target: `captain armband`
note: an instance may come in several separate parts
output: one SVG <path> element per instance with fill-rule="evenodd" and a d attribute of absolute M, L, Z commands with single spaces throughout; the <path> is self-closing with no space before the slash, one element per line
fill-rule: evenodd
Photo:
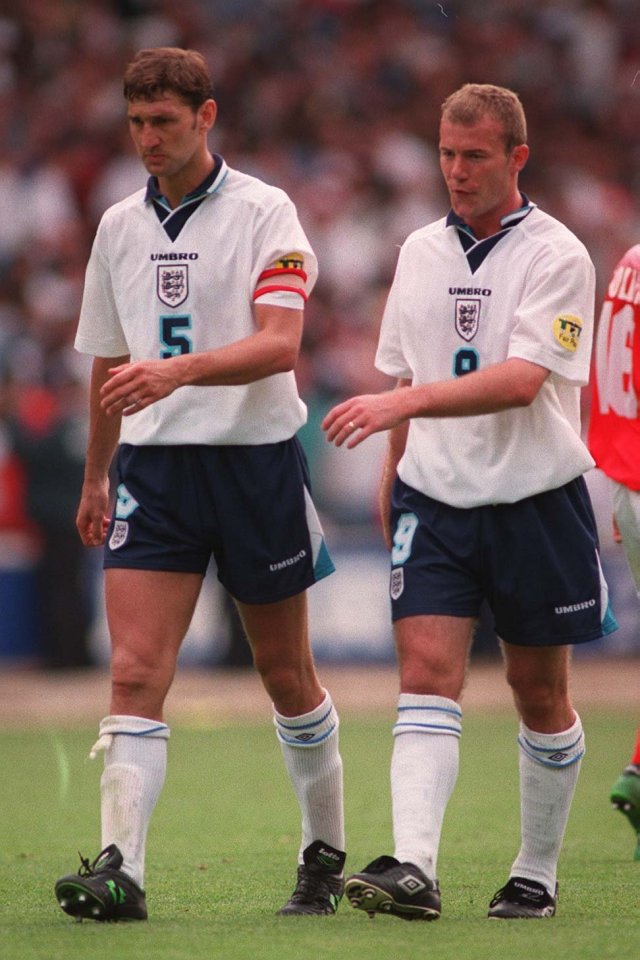
<path fill-rule="evenodd" d="M 271 265 L 260 274 L 253 296 L 253 301 L 261 303 L 300 309 L 308 297 L 306 290 L 307 275 L 303 268 L 304 261 L 302 255 L 293 253 L 282 257 Z"/>

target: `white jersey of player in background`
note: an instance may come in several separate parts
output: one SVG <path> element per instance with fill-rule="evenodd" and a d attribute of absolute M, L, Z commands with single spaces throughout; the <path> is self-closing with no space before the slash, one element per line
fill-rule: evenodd
<path fill-rule="evenodd" d="M 565 484 L 593 466 L 592 458 L 580 438 L 580 388 L 588 383 L 593 330 L 595 271 L 585 247 L 565 226 L 529 203 L 502 220 L 503 231 L 479 242 L 454 213 L 411 234 L 403 245 L 383 319 L 375 366 L 389 375 L 411 380 L 414 385 L 449 379 L 517 356 L 550 369 L 550 375 L 530 406 L 479 416 L 411 419 L 406 447 L 397 471 L 403 482 L 440 502 L 464 508 L 496 503 L 510 503 Z"/>
<path fill-rule="evenodd" d="M 198 205 L 179 228 L 173 241 L 165 228 L 172 218 L 183 216 L 190 203 L 185 201 L 161 223 L 148 191 L 141 190 L 106 210 L 99 226 L 86 272 L 84 295 L 75 345 L 80 352 L 102 357 L 129 355 L 132 361 L 173 356 L 180 353 L 210 351 L 249 336 L 257 331 L 252 306 L 260 282 L 260 302 L 301 309 L 317 277 L 317 261 L 299 222 L 293 203 L 283 191 L 228 167 L 219 157 L 216 170 L 206 189 L 191 196 Z M 243 386 L 185 386 L 132 416 L 122 419 L 120 442 L 136 445 L 229 444 L 265 444 L 291 438 L 306 420 L 306 408 L 298 394 L 294 373 L 286 371 Z M 286 286 L 287 277 L 295 275 L 296 288 Z"/>

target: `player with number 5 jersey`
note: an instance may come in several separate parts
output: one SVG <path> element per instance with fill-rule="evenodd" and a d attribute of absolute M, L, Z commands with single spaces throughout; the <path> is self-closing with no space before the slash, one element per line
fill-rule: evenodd
<path fill-rule="evenodd" d="M 99 226 L 87 270 L 76 348 L 96 356 L 129 355 L 131 362 L 193 356 L 242 340 L 255 332 L 255 305 L 301 309 L 317 277 L 316 259 L 298 221 L 294 205 L 282 190 L 227 166 L 223 158 L 213 154 L 213 167 L 187 200 L 172 211 L 152 178 L 146 188 L 108 209 Z M 203 385 L 189 384 L 148 406 L 138 390 L 136 414 L 122 420 L 120 442 L 135 444 L 257 444 L 290 439 L 306 420 L 306 409 L 298 394 L 292 370 L 253 379 L 238 377 L 236 383 Z"/>
<path fill-rule="evenodd" d="M 306 459 L 295 434 L 307 416 L 293 373 L 300 349 L 305 302 L 316 281 L 317 263 L 290 199 L 282 190 L 231 168 L 207 144 L 218 113 L 206 60 L 194 50 L 159 48 L 140 51 L 125 70 L 124 85 L 129 132 L 149 176 L 146 187 L 107 210 L 101 220 L 88 264 L 76 348 L 93 356 L 89 440 L 76 526 L 86 546 L 104 546 L 106 608 L 111 641 L 111 703 L 92 754 L 104 752 L 101 798 L 102 853 L 55 883 L 56 898 L 66 914 L 99 921 L 147 919 L 144 879 L 147 830 L 166 775 L 168 728 L 163 706 L 211 557 L 218 577 L 237 605 L 260 677 L 272 703 L 277 738 L 300 809 L 301 828 L 295 887 L 280 915 L 334 915 L 343 890 L 344 826 L 337 711 L 316 672 L 309 637 L 306 589 L 334 570 L 310 492 Z M 214 806 L 206 844 L 216 847 Z M 110 464 L 116 454 L 115 496 L 110 496 Z M 224 780 L 213 759 L 212 792 Z"/>

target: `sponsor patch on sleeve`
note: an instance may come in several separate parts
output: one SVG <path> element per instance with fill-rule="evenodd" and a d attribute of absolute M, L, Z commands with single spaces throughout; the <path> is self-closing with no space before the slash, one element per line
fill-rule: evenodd
<path fill-rule="evenodd" d="M 274 262 L 273 267 L 277 269 L 297 269 L 302 270 L 304 267 L 304 257 L 301 253 L 293 252 L 284 255 Z"/>
<path fill-rule="evenodd" d="M 560 314 L 553 320 L 553 332 L 556 339 L 564 349 L 570 352 L 575 352 L 578 346 L 579 340 L 582 330 L 582 320 L 577 316 L 569 314 Z"/>

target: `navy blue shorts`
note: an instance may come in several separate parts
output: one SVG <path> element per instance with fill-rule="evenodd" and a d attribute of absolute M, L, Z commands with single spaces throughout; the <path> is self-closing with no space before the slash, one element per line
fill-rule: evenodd
<path fill-rule="evenodd" d="M 334 570 L 311 498 L 306 458 L 297 438 L 281 442 L 261 445 L 215 446 L 192 445 L 178 446 L 120 446 L 117 457 L 118 497 L 107 535 L 103 567 L 204 573 L 212 556 L 217 564 L 218 578 L 232 596 L 245 603 L 271 603 L 301 592 Z"/>
<path fill-rule="evenodd" d="M 453 507 L 420 494 L 397 477 L 392 496 L 391 529 L 394 533 L 390 587 L 393 620 L 420 615 L 478 616 L 482 602 L 486 598 L 494 616 L 497 634 L 508 643 L 527 646 L 544 646 L 583 643 L 600 637 L 618 628 L 608 603 L 608 592 L 599 561 L 597 531 L 588 492 L 582 476 L 564 486 L 512 504 L 500 504 L 467 509 Z"/>

